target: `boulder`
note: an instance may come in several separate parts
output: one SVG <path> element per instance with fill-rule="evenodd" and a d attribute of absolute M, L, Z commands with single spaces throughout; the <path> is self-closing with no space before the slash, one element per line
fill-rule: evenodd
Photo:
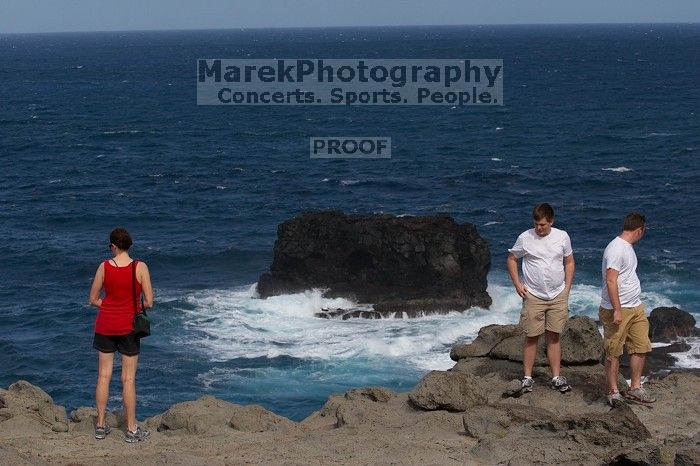
<path fill-rule="evenodd" d="M 261 432 L 268 431 L 289 430 L 295 428 L 295 423 L 284 417 L 275 414 L 258 405 L 249 405 L 236 408 L 233 412 L 229 420 L 228 425 L 235 430 L 247 432 Z"/>
<path fill-rule="evenodd" d="M 384 316 L 405 313 L 409 316 L 440 312 L 462 311 L 473 306 L 490 307 L 491 299 L 486 290 L 488 272 L 490 268 L 490 253 L 487 242 L 480 237 L 474 225 L 456 223 L 452 218 L 442 215 L 419 217 L 398 217 L 390 215 L 347 215 L 338 211 L 305 212 L 280 224 L 270 271 L 259 278 L 257 288 L 261 298 L 315 288 L 326 289 L 327 295 L 348 297 L 363 303 L 374 303 L 374 311 Z M 365 312 L 355 314 L 360 317 L 375 317 L 377 314 Z M 327 314 L 323 317 L 335 317 L 339 314 Z"/>
<path fill-rule="evenodd" d="M 97 415 L 97 410 L 93 407 L 80 407 L 70 413 L 71 430 L 86 433 L 93 432 Z M 113 428 L 118 428 L 122 427 L 121 418 L 117 413 L 108 411 L 106 414 L 106 422 Z"/>
<path fill-rule="evenodd" d="M 472 374 L 454 371 L 432 371 L 423 378 L 419 383 L 408 395 L 409 400 L 414 406 L 424 410 L 445 410 L 453 412 L 461 412 L 471 407 L 486 404 L 488 400 L 484 394 L 488 389 L 479 377 Z"/>
<path fill-rule="evenodd" d="M 484 412 L 479 409 L 465 413 L 464 420 L 466 433 L 480 441 L 470 450 L 477 460 L 489 464 L 598 464 L 597 458 L 609 451 L 625 449 L 639 441 L 650 438 L 650 433 L 628 405 L 622 404 L 617 408 L 600 413 L 569 414 L 566 409 L 556 414 L 536 406 L 522 406 L 516 407 L 507 405 L 491 406 Z"/>
<path fill-rule="evenodd" d="M 696 320 L 691 314 L 676 307 L 659 307 L 652 310 L 648 318 L 650 327 L 650 337 L 653 342 L 669 342 L 674 341 L 681 337 L 687 337 L 700 336 L 700 329 L 696 328 Z"/>
<path fill-rule="evenodd" d="M 517 362 L 522 362 L 523 334 L 518 325 L 497 325 L 493 324 L 481 329 L 475 340 L 471 343 L 454 345 L 449 356 L 456 361 L 471 357 L 487 357 L 495 359 L 505 359 Z M 594 364 L 600 362 L 602 355 L 602 338 L 597 328 L 596 322 L 586 316 L 571 316 L 561 336 L 562 364 L 568 365 L 583 364 Z M 542 336 L 539 341 L 535 365 L 547 365 L 545 336 Z"/>
<path fill-rule="evenodd" d="M 458 344 L 453 346 L 450 353 L 451 359 L 455 361 L 466 358 L 473 357 L 481 357 L 488 356 L 491 352 L 499 343 L 505 339 L 522 335 L 522 331 L 518 325 L 504 325 L 492 324 L 480 329 L 477 336 L 474 341 L 468 344 Z"/>
<path fill-rule="evenodd" d="M 21 380 L 9 386 L 7 390 L 0 390 L 0 398 L 3 406 L 0 410 L 0 430 L 5 431 L 17 430 L 19 432 L 27 432 L 33 429 L 37 432 L 48 430 L 55 432 L 68 432 L 68 420 L 65 408 L 54 404 L 52 398 L 40 388 L 33 385 L 26 381 Z"/>
<path fill-rule="evenodd" d="M 391 399 L 396 396 L 396 393 L 383 387 L 363 387 L 365 388 L 352 389 L 347 391 L 344 396 L 347 400 L 367 399 L 374 402 L 386 403 Z"/>
<path fill-rule="evenodd" d="M 388 427 L 392 424 L 403 420 L 395 407 L 389 406 L 389 402 L 397 397 L 397 393 L 382 387 L 367 387 L 349 390 L 342 396 L 334 395 L 330 397 L 321 411 L 304 420 L 301 424 L 312 425 L 316 420 L 325 418 L 334 420 L 333 428 L 348 427 L 356 427 L 362 425 Z"/>
<path fill-rule="evenodd" d="M 203 396 L 199 400 L 180 403 L 173 406 L 160 416 L 160 422 L 157 428 L 158 432 L 175 431 L 192 434 L 204 434 L 211 435 L 224 434 L 232 429 L 250 432 L 258 432 L 291 428 L 296 424 L 257 405 L 242 406 L 224 401 L 211 396 Z"/>
<path fill-rule="evenodd" d="M 561 336 L 562 364 L 568 365 L 583 364 L 596 364 L 600 362 L 603 355 L 603 339 L 594 320 L 584 316 L 575 315 L 570 317 Z"/>

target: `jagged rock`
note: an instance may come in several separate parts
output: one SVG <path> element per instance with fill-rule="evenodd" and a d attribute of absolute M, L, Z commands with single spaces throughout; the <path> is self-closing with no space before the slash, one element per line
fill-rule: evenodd
<path fill-rule="evenodd" d="M 522 385 L 521 380 L 513 379 L 508 384 L 503 391 L 502 397 L 519 397 L 522 393 Z"/>
<path fill-rule="evenodd" d="M 97 410 L 93 407 L 80 407 L 70 413 L 71 430 L 86 433 L 93 432 L 97 416 Z M 112 428 L 121 428 L 120 417 L 113 412 L 108 411 L 106 414 L 106 421 Z"/>
<path fill-rule="evenodd" d="M 188 401 L 176 404 L 163 413 L 158 431 L 162 432 L 167 431 L 182 431 L 193 434 L 221 433 L 230 427 L 229 422 L 234 409 L 234 404 L 209 396 L 204 396 L 195 401 Z"/>
<path fill-rule="evenodd" d="M 443 410 L 461 412 L 473 406 L 487 404 L 487 398 L 483 395 L 488 388 L 484 386 L 481 380 L 473 375 L 455 371 L 432 371 L 424 377 L 414 389 L 408 395 L 410 402 L 415 406 L 424 410 Z"/>
<path fill-rule="evenodd" d="M 685 337 L 700 336 L 700 329 L 696 328 L 696 320 L 691 314 L 675 307 L 659 307 L 652 310 L 648 318 L 650 327 L 650 337 L 653 342 L 669 342 L 674 341 L 681 337 Z"/>
<path fill-rule="evenodd" d="M 55 422 L 52 426 L 52 431 L 57 432 L 68 432 L 69 428 L 68 423 L 60 422 Z"/>
<path fill-rule="evenodd" d="M 392 424 L 392 419 L 398 416 L 395 409 L 389 406 L 389 402 L 396 398 L 397 394 L 390 390 L 380 387 L 367 387 L 358 389 L 351 389 L 341 396 L 335 395 L 330 397 L 322 409 L 316 414 L 306 419 L 303 423 L 313 423 L 316 417 L 334 419 L 333 427 L 340 428 L 345 426 L 352 427 L 363 425 L 385 426 Z"/>
<path fill-rule="evenodd" d="M 347 400 L 366 399 L 376 402 L 386 403 L 392 398 L 396 396 L 396 393 L 383 387 L 364 387 L 366 388 L 352 389 L 347 391 L 344 396 Z"/>
<path fill-rule="evenodd" d="M 660 444 L 658 442 L 650 441 L 648 442 L 641 442 L 634 445 L 615 455 L 606 462 L 606 464 L 617 466 L 629 465 L 652 466 L 663 464 L 673 464 L 676 457 L 674 449 Z"/>
<path fill-rule="evenodd" d="M 700 448 L 695 448 L 693 449 L 686 449 L 678 450 L 675 457 L 674 462 L 674 466 L 696 466 L 700 465 Z"/>
<path fill-rule="evenodd" d="M 642 439 L 650 438 L 650 433 L 628 405 L 624 405 L 603 413 L 589 413 L 578 415 L 571 415 L 564 412 L 555 414 L 536 406 L 520 406 L 516 410 L 508 406 L 490 407 L 490 411 L 483 413 L 479 409 L 474 416 L 465 417 L 465 423 L 480 441 L 471 451 L 477 459 L 492 464 L 524 464 L 543 463 L 547 464 L 578 463 L 596 463 L 595 458 L 600 458 L 607 451 L 626 448 Z"/>
<path fill-rule="evenodd" d="M 35 431 L 51 430 L 55 432 L 64 432 L 68 430 L 68 422 L 65 407 L 54 405 L 52 398 L 44 391 L 26 381 L 21 380 L 9 386 L 7 390 L 0 390 L 0 397 L 5 405 L 0 414 L 0 430 L 15 429 L 30 429 L 33 424 Z"/>
<path fill-rule="evenodd" d="M 596 364 L 600 362 L 603 354 L 603 339 L 594 320 L 584 316 L 575 315 L 570 317 L 560 338 L 562 353 L 562 364 L 568 365 L 581 364 Z"/>
<path fill-rule="evenodd" d="M 373 310 L 363 309 L 339 309 L 323 309 L 319 312 L 314 314 L 316 317 L 328 319 L 334 319 L 339 318 L 343 320 L 347 320 L 353 318 L 380 319 L 385 316 L 380 313 Z"/>
<path fill-rule="evenodd" d="M 456 361 L 471 357 L 488 357 L 498 359 L 505 359 L 517 362 L 522 362 L 522 348 L 524 336 L 518 325 L 497 325 L 493 324 L 481 329 L 473 343 L 454 345 L 449 356 Z M 582 316 L 573 316 L 569 319 L 561 336 L 562 364 L 570 365 L 577 364 L 594 364 L 600 361 L 602 354 L 602 339 L 595 323 L 592 319 Z M 537 365 L 547 365 L 545 336 L 540 336 L 535 363 Z"/>
<path fill-rule="evenodd" d="M 270 272 L 262 275 L 258 281 L 257 290 L 262 298 L 278 294 L 302 291 L 313 288 L 327 289 L 327 295 L 352 297 L 360 302 L 375 304 L 374 311 L 383 315 L 406 313 L 409 317 L 427 312 L 461 311 L 473 306 L 490 307 L 491 299 L 486 290 L 486 279 L 490 266 L 490 252 L 487 244 L 471 224 L 458 225 L 451 217 L 439 215 L 422 217 L 397 217 L 389 215 L 347 215 L 338 211 L 306 212 L 279 225 Z M 357 313 L 361 317 L 374 317 L 374 313 Z"/>
<path fill-rule="evenodd" d="M 228 425 L 235 430 L 247 432 L 258 432 L 284 430 L 294 429 L 295 423 L 286 418 L 275 414 L 258 405 L 249 405 L 244 407 L 237 406 L 230 418 Z"/>
<path fill-rule="evenodd" d="M 697 432 L 692 438 L 683 440 L 674 445 L 676 449 L 675 466 L 696 466 L 700 465 L 700 432 Z"/>
<path fill-rule="evenodd" d="M 227 430 L 233 429 L 251 432 L 259 432 L 289 428 L 295 425 L 292 421 L 274 414 L 257 405 L 242 406 L 231 403 L 209 396 L 203 396 L 199 400 L 180 403 L 173 406 L 161 416 L 160 423 L 157 428 L 158 432 L 175 431 L 181 431 L 191 434 L 205 434 L 210 435 L 225 434 Z"/>
<path fill-rule="evenodd" d="M 522 362 L 522 355 L 524 335 L 521 333 L 516 336 L 509 337 L 504 339 L 495 346 L 488 355 L 490 358 L 501 359 L 505 359 L 516 362 Z M 546 365 L 547 361 L 545 351 L 545 347 L 544 336 L 542 336 L 538 342 L 535 365 Z"/>
<path fill-rule="evenodd" d="M 490 437 L 500 438 L 505 436 L 513 425 L 525 422 L 531 422 L 540 419 L 545 411 L 540 411 L 537 417 L 533 415 L 530 408 L 524 407 L 501 405 L 503 406 L 482 406 L 466 410 L 463 416 L 463 423 L 467 436 L 480 440 Z"/>

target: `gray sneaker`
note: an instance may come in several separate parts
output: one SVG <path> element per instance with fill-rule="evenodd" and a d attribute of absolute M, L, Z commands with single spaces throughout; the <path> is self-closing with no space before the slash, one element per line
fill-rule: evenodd
<path fill-rule="evenodd" d="M 534 379 L 526 377 L 521 380 L 521 393 L 528 393 L 533 391 L 534 383 Z"/>
<path fill-rule="evenodd" d="M 99 426 L 95 426 L 95 439 L 101 440 L 106 438 L 105 437 L 111 432 L 111 429 L 109 425 L 105 423 L 105 425 L 101 427 Z"/>
<path fill-rule="evenodd" d="M 624 397 L 631 401 L 641 404 L 648 405 L 655 402 L 657 400 L 649 394 L 643 387 L 640 387 L 635 389 L 630 388 L 624 393 Z"/>
<path fill-rule="evenodd" d="M 563 376 L 557 376 L 552 379 L 550 383 L 550 387 L 559 391 L 562 393 L 564 393 L 571 390 L 572 388 L 568 383 L 566 378 Z"/>
<path fill-rule="evenodd" d="M 619 391 L 615 392 L 607 395 L 607 400 L 609 405 L 614 407 L 615 406 L 619 404 L 624 403 L 624 400 Z"/>
<path fill-rule="evenodd" d="M 125 438 L 125 442 L 130 443 L 134 443 L 145 440 L 150 436 L 150 432 L 147 430 L 143 430 L 139 427 L 137 427 L 136 431 L 133 432 L 128 430 L 126 432 Z"/>

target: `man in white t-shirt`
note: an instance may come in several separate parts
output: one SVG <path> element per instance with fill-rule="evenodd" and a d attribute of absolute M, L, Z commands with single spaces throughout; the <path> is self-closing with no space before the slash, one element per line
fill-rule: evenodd
<path fill-rule="evenodd" d="M 605 367 L 608 402 L 612 405 L 616 400 L 622 400 L 617 385 L 619 366 L 619 358 L 623 352 L 623 346 L 626 346 L 630 359 L 631 383 L 624 396 L 632 401 L 644 404 L 652 404 L 655 400 L 641 385 L 641 377 L 644 367 L 646 354 L 652 350 L 649 338 L 649 325 L 641 299 L 641 285 L 636 273 L 637 259 L 633 245 L 644 237 L 645 230 L 645 217 L 638 213 L 630 213 L 625 218 L 622 233 L 610 242 L 604 251 L 602 263 L 602 273 L 603 285 L 599 315 L 604 327 L 604 339 Z"/>
<path fill-rule="evenodd" d="M 570 238 L 566 232 L 552 227 L 554 220 L 554 210 L 549 204 L 543 203 L 536 206 L 533 211 L 534 227 L 520 234 L 512 248 L 508 250 L 507 268 L 517 293 L 523 300 L 520 324 L 525 334 L 523 350 L 523 362 L 524 376 L 521 384 L 523 393 L 531 392 L 534 384 L 532 374 L 539 338 L 544 333 L 546 337 L 547 347 L 547 355 L 552 375 L 550 386 L 564 393 L 572 388 L 564 377 L 560 375 L 561 357 L 560 335 L 568 319 L 568 298 L 574 276 L 575 266 Z M 518 259 L 522 259 L 523 281 L 518 273 Z"/>

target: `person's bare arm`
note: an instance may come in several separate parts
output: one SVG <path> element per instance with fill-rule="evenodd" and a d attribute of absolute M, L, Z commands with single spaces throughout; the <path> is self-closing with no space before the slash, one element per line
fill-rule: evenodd
<path fill-rule="evenodd" d="M 104 281 L 104 264 L 100 263 L 94 277 L 91 287 L 89 297 L 89 304 L 96 307 L 100 307 L 102 303 L 102 297 L 101 299 L 100 294 Z"/>
<path fill-rule="evenodd" d="M 575 262 L 573 254 L 565 257 L 564 260 L 565 284 L 565 290 L 568 294 L 570 292 L 572 285 L 575 273 Z"/>
<path fill-rule="evenodd" d="M 151 282 L 149 270 L 146 264 L 139 261 L 137 269 L 138 274 L 138 278 L 141 285 L 144 299 L 143 304 L 144 309 L 152 308 L 153 304 L 153 290 Z"/>
<path fill-rule="evenodd" d="M 517 259 L 511 252 L 507 259 L 507 269 L 511 279 L 517 292 L 520 297 L 525 298 L 527 290 L 525 286 L 521 283 L 518 271 L 518 264 Z"/>
<path fill-rule="evenodd" d="M 606 283 L 609 295 L 610 301 L 613 307 L 613 323 L 618 326 L 622 321 L 621 304 L 619 296 L 618 282 L 619 271 L 611 268 L 606 269 Z"/>

